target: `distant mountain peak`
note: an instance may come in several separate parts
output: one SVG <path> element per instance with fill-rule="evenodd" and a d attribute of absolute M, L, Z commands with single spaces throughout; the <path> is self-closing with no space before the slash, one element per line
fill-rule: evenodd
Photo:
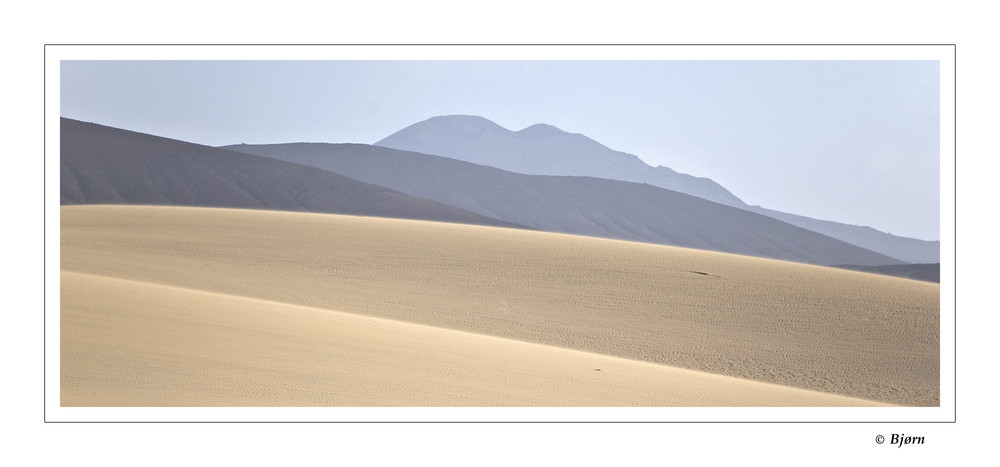
<path fill-rule="evenodd" d="M 483 117 L 472 115 L 443 115 L 431 118 L 411 126 L 410 128 L 417 127 L 426 130 L 431 129 L 435 129 L 439 131 L 452 131 L 469 134 L 470 133 L 477 133 L 488 130 L 495 131 L 509 131 L 492 121 Z"/>
<path fill-rule="evenodd" d="M 572 134 L 550 124 L 541 123 L 537 123 L 516 132 L 522 134 L 548 134 L 561 135 Z"/>
<path fill-rule="evenodd" d="M 582 134 L 570 133 L 550 124 L 537 123 L 518 131 L 511 131 L 483 117 L 468 115 L 451 115 L 436 117 L 410 126 L 379 141 L 376 145 L 397 149 L 441 156 L 526 174 L 584 176 L 643 183 L 691 195 L 726 205 L 759 213 L 897 258 L 912 262 L 939 262 L 939 242 L 928 242 L 894 236 L 866 227 L 851 226 L 750 206 L 711 179 L 680 173 L 667 166 L 652 167 L 635 155 L 611 149 Z"/>
<path fill-rule="evenodd" d="M 529 136 L 543 135 L 548 136 L 573 136 L 587 138 L 582 134 L 568 132 L 553 125 L 545 123 L 536 123 L 518 131 L 514 131 L 504 127 L 482 116 L 459 114 L 435 116 L 407 128 L 417 128 L 423 131 L 456 131 L 466 133 L 488 130 L 505 134 Z"/>
<path fill-rule="evenodd" d="M 375 143 L 377 146 L 442 156 L 525 174 L 587 176 L 649 184 L 685 193 L 735 207 L 744 207 L 743 202 L 727 190 L 711 180 L 678 173 L 668 168 L 658 169 L 650 166 L 635 155 L 611 149 L 583 134 L 568 132 L 550 124 L 537 123 L 518 131 L 511 131 L 483 117 L 467 115 L 449 115 L 435 117 L 409 126 Z"/>

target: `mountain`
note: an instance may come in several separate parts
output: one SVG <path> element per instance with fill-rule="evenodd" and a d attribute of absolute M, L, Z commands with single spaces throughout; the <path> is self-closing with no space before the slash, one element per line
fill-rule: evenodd
<path fill-rule="evenodd" d="M 368 145 L 346 144 L 294 143 L 290 144 L 226 146 L 231 150 L 312 166 L 420 197 L 431 199 L 490 217 L 547 231 L 680 246 L 823 265 L 838 264 L 876 265 L 901 263 L 895 259 L 765 216 L 652 185 L 591 177 L 527 175 L 443 157 Z"/>
<path fill-rule="evenodd" d="M 592 176 L 617 180 L 645 183 L 758 213 L 911 263 L 940 262 L 940 242 L 899 237 L 867 227 L 816 219 L 748 205 L 717 183 L 709 179 L 678 173 L 667 167 L 650 167 L 635 155 L 613 150 L 583 135 L 569 133 L 547 124 L 537 124 L 519 131 L 509 130 L 479 116 L 452 115 L 434 117 L 407 127 L 377 142 L 379 146 L 442 156 L 527 174 Z"/>
<path fill-rule="evenodd" d="M 519 131 L 512 131 L 482 117 L 457 115 L 435 117 L 403 129 L 375 143 L 379 146 L 447 157 L 526 174 L 587 176 L 643 183 L 689 194 L 730 206 L 745 206 L 741 200 L 712 180 L 679 173 L 667 167 L 651 167 L 634 155 L 613 150 L 581 134 L 571 134 L 550 125 L 537 124 Z"/>
<path fill-rule="evenodd" d="M 856 245 L 910 263 L 940 263 L 940 241 L 930 241 L 898 236 L 877 230 L 871 227 L 845 224 L 831 221 L 816 219 L 769 209 L 758 206 L 750 206 L 745 209 L 761 214 Z"/>
<path fill-rule="evenodd" d="M 514 225 L 429 200 L 416 197 L 314 168 L 266 158 L 63 118 L 61 122 L 60 169 L 60 201 L 62 205 L 83 204 L 133 204 L 221 207 L 333 213 L 416 219 L 513 227 Z"/>
<path fill-rule="evenodd" d="M 913 264 L 870 266 L 833 265 L 838 268 L 891 276 L 900 277 L 928 282 L 940 283 L 940 263 L 927 263 L 925 264 Z"/>

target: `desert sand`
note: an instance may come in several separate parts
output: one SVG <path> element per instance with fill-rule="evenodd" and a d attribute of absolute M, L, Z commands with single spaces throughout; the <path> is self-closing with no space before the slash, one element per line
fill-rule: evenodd
<path fill-rule="evenodd" d="M 63 271 L 64 315 L 62 405 L 111 406 L 598 406 L 833 405 L 856 406 L 879 405 L 862 400 L 596 354 L 378 318 Z"/>
<path fill-rule="evenodd" d="M 61 404 L 67 406 L 758 406 L 939 405 L 939 285 L 837 269 L 672 247 L 500 228 L 366 217 L 225 209 L 128 206 L 74 206 L 61 208 Z"/>

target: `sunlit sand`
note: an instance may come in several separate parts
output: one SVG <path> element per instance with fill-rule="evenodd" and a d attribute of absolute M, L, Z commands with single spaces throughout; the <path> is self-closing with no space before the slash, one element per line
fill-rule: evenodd
<path fill-rule="evenodd" d="M 756 406 L 939 405 L 939 285 L 930 283 L 784 262 L 653 245 L 499 228 L 351 216 L 179 207 L 74 206 L 61 208 L 61 404 L 69 406 Z"/>

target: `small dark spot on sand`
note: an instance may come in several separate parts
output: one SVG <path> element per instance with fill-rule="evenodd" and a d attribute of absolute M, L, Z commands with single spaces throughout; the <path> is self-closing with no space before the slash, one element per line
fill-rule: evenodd
<path fill-rule="evenodd" d="M 708 276 L 709 274 L 705 272 L 697 271 L 691 271 L 692 273 L 702 275 Z"/>
<path fill-rule="evenodd" d="M 601 371 L 601 369 L 597 368 L 595 368 L 594 371 Z"/>

